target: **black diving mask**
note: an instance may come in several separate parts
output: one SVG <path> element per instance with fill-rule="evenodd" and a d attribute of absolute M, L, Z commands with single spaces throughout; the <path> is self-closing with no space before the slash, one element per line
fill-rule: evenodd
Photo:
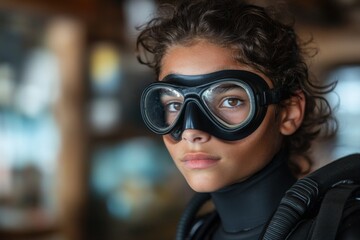
<path fill-rule="evenodd" d="M 266 114 L 268 105 L 277 103 L 289 97 L 288 93 L 282 89 L 270 89 L 265 80 L 255 73 L 239 70 L 225 70 L 202 75 L 186 75 L 172 74 L 167 76 L 160 81 L 150 84 L 143 92 L 141 99 L 141 111 L 143 119 L 148 128 L 155 133 L 160 135 L 169 134 L 178 142 L 181 138 L 182 132 L 186 129 L 197 129 L 208 133 L 220 139 L 233 141 L 241 139 L 246 137 L 256 130 L 263 120 Z"/>

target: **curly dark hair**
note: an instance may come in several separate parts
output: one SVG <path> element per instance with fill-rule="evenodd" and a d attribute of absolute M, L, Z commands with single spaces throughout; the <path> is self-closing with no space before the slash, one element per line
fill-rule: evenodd
<path fill-rule="evenodd" d="M 261 72 L 271 79 L 275 87 L 284 87 L 289 90 L 291 94 L 296 95 L 300 89 L 304 93 L 306 102 L 305 114 L 302 126 L 292 135 L 288 136 L 284 144 L 291 154 L 301 156 L 310 159 L 307 153 L 310 149 L 311 141 L 319 135 L 322 129 L 327 129 L 327 135 L 332 135 L 337 130 L 329 119 L 333 119 L 331 107 L 323 95 L 333 90 L 336 83 L 324 86 L 318 85 L 310 80 L 308 68 L 304 58 L 308 52 L 306 47 L 311 41 L 302 43 L 294 30 L 293 24 L 285 23 L 275 19 L 273 10 L 235 0 L 186 0 L 176 4 L 164 4 L 159 9 L 158 15 L 140 28 L 141 32 L 137 40 L 137 54 L 140 62 L 154 69 L 157 77 L 160 73 L 162 57 L 171 46 L 190 44 L 197 40 L 205 40 L 223 47 L 233 49 L 235 59 L 240 63 L 248 65 Z"/>

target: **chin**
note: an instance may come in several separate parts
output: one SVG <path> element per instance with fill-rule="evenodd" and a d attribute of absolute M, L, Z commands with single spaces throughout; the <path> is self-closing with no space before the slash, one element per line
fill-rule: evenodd
<path fill-rule="evenodd" d="M 210 182 L 203 180 L 199 181 L 187 181 L 189 185 L 195 192 L 204 193 L 214 192 L 224 187 L 225 186 L 218 184 L 220 183 L 214 184 L 213 184 Z"/>

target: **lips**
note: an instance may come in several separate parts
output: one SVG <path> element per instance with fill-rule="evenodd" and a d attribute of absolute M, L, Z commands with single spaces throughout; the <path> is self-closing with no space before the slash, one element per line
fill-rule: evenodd
<path fill-rule="evenodd" d="M 215 165 L 216 164 L 217 164 L 220 159 L 221 158 L 217 157 L 207 154 L 201 153 L 193 153 L 189 154 L 186 154 L 182 161 L 187 168 L 194 169 L 205 169 Z"/>

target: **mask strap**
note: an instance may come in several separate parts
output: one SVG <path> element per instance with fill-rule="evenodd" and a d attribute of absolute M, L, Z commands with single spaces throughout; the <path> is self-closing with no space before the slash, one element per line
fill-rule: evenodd
<path fill-rule="evenodd" d="M 283 88 L 279 88 L 275 89 L 272 89 L 265 91 L 261 94 L 259 96 L 259 101 L 261 106 L 268 106 L 266 105 L 276 104 L 282 101 L 283 100 L 290 98 L 291 94 L 286 90 Z"/>

